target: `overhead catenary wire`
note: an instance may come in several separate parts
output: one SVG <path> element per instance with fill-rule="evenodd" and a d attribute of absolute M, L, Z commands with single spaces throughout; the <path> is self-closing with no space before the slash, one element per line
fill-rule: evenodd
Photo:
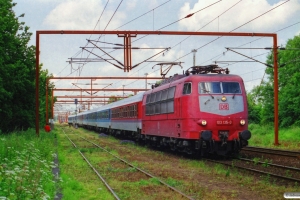
<path fill-rule="evenodd" d="M 168 0 L 170 1 L 167 1 L 159 5 L 147 12 L 133 19 L 128 22 L 127 22 L 119 27 L 117 29 L 124 26 L 125 25 L 126 25 L 134 21 L 147 14 L 153 10 L 157 9 L 162 6 L 165 5 L 165 4 L 170 2 L 172 0 Z M 71 57 L 75 57 L 75 55 L 77 56 L 82 51 L 80 51 L 73 56 Z M 110 0 L 108 0 L 104 9 L 102 13 L 104 12 L 105 9 L 109 1 Z M 101 13 L 101 15 L 94 29 L 94 31 L 102 15 Z M 108 26 L 107 24 L 106 28 Z"/>
<path fill-rule="evenodd" d="M 245 23 L 230 31 L 231 32 L 232 32 L 251 22 L 259 18 L 275 9 L 281 6 L 291 0 L 288 0 L 284 2 L 265 12 L 258 16 L 252 19 Z M 217 40 L 223 36 L 220 36 L 215 39 L 207 43 L 196 49 L 197 50 L 198 50 Z M 191 52 L 188 53 L 181 57 L 175 60 L 176 61 L 186 56 L 191 54 Z M 220 55 L 216 56 L 217 57 Z"/>
<path fill-rule="evenodd" d="M 199 12 L 204 10 L 205 9 L 210 7 L 222 1 L 220 0 L 218 1 L 213 3 L 205 7 L 200 9 L 195 12 L 191 13 L 180 19 L 173 22 L 158 29 L 156 30 L 158 31 L 163 29 L 173 24 L 177 23 L 182 20 L 190 17 Z M 149 35 L 146 35 L 141 37 L 140 38 L 133 41 L 132 43 L 133 43 Z M 112 51 L 108 53 L 114 52 Z M 141 64 L 140 62 L 139 64 Z"/>
<path fill-rule="evenodd" d="M 213 3 L 205 7 L 200 9 L 195 12 L 188 14 L 184 17 L 183 17 L 180 19 L 175 21 L 160 28 L 155 31 L 157 31 L 161 30 L 165 28 L 181 21 L 192 16 L 197 13 L 206 9 L 222 1 L 223 0 L 219 0 L 219 1 Z M 139 40 L 148 36 L 149 35 L 145 35 L 141 37 L 140 38 L 133 41 L 134 42 L 138 41 Z"/>
<path fill-rule="evenodd" d="M 169 24 L 165 26 L 158 29 L 157 28 L 157 32 L 159 30 L 161 30 L 173 24 L 177 23 L 182 20 L 190 17 L 199 12 L 204 10 L 205 9 L 210 7 L 216 4 L 217 3 L 221 2 L 221 0 L 218 1 L 207 6 L 198 10 L 195 12 L 189 14 L 184 17 Z M 133 43 L 147 36 L 147 35 L 144 36 L 138 39 L 133 41 L 132 43 Z M 128 84 L 127 85 L 131 84 L 137 81 L 134 81 Z M 136 73 L 135 71 L 133 74 Z M 148 65 L 147 63 L 146 67 Z M 119 80 L 118 82 L 120 82 Z"/>
<path fill-rule="evenodd" d="M 197 30 L 198 31 L 199 31 L 204 28 L 211 23 L 217 19 L 221 16 L 223 15 L 238 4 L 239 3 L 243 0 L 241 0 L 237 2 L 228 8 L 216 17 Z M 171 47 L 173 48 L 179 45 L 186 40 L 192 36 L 188 36 L 173 46 Z M 159 70 L 155 70 L 151 73 L 150 74 L 157 72 Z M 204 9 L 201 9 L 196 12 L 198 12 Z M 210 7 L 212 5 L 214 4 L 212 4 L 207 7 Z M 185 17 L 185 18 L 190 15 L 192 14 L 190 14 Z M 180 57 L 179 59 L 183 58 L 184 57 Z M 132 83 L 136 82 L 137 81 L 133 81 Z M 143 68 L 147 66 L 147 65 L 143 67 Z M 177 23 L 179 21 L 178 19 Z M 177 58 L 176 62 L 178 60 Z M 218 3 L 217 1 L 216 3 Z M 171 24 L 173 24 L 172 22 Z"/>
<path fill-rule="evenodd" d="M 232 32 L 253 21 L 259 18 L 275 9 L 281 6 L 291 0 L 288 0 L 284 2 L 267 11 L 256 17 L 248 21 L 234 29 L 229 32 Z M 197 50 L 204 47 L 213 42 L 217 40 L 223 36 L 220 36 L 215 39 L 204 45 L 198 48 Z M 192 53 L 188 53 L 183 56 L 176 59 L 175 61 L 179 60 L 179 59 L 183 58 L 188 55 Z M 151 74 L 156 72 L 159 70 L 155 70 L 152 72 L 148 74 Z M 229 9 L 236 5 L 236 4 L 240 2 L 240 1 L 238 2 L 231 7 Z M 218 55 L 215 57 L 219 57 L 221 55 Z M 281 29 L 279 30 L 284 30 L 285 28 Z M 134 82 L 130 82 L 133 83 L 137 81 L 132 81 Z M 216 17 L 213 21 L 217 18 L 219 17 Z M 170 26 L 172 24 L 171 22 Z M 178 42 L 177 46 L 179 44 Z M 290 27 L 289 25 L 288 27 Z"/>
<path fill-rule="evenodd" d="M 182 18 L 167 25 L 159 29 L 157 29 L 157 31 L 167 27 L 176 23 L 177 23 L 182 20 L 190 17 L 199 12 L 216 4 L 217 3 L 218 3 L 222 0 L 220 0 L 205 7 L 200 9 L 193 13 L 191 13 Z M 173 48 L 180 44 L 189 37 L 191 36 L 189 36 L 177 44 L 170 48 Z M 147 35 L 144 36 L 138 39 L 133 41 L 134 42 L 135 42 L 147 36 Z M 138 70 L 138 71 L 144 68 L 150 64 L 148 64 L 146 65 Z M 221 14 L 221 15 L 228 11 L 230 8 L 228 9 Z M 126 84 L 128 85 L 133 83 L 137 81 L 137 80 L 135 81 L 130 82 L 132 83 Z M 153 73 L 157 71 L 159 70 L 154 70 Z M 240 0 L 238 3 L 242 1 L 243 0 Z M 232 6 L 232 7 L 236 5 L 237 3 L 236 4 Z M 134 74 L 137 72 L 132 73 Z M 211 23 L 210 21 L 209 23 Z"/>
<path fill-rule="evenodd" d="M 167 3 L 171 1 L 172 0 L 168 0 L 170 1 L 167 1 L 162 4 L 161 4 L 153 9 L 139 16 L 132 20 L 117 28 L 117 29 L 125 25 L 130 23 L 135 20 L 136 20 L 141 17 L 145 15 L 153 10 L 153 11 L 158 8 Z M 99 38 L 98 41 L 100 38 L 99 36 Z M 111 53 L 110 51 L 109 53 Z"/>
<path fill-rule="evenodd" d="M 244 23 L 236 28 L 235 28 L 228 32 L 230 33 L 242 27 L 259 18 L 268 13 L 281 6 L 291 0 L 288 0 L 284 2 L 267 11 L 252 19 Z M 198 50 L 214 42 L 220 38 L 224 36 L 218 36 L 218 37 L 203 45 L 198 48 L 195 49 Z M 192 53 L 190 52 L 181 57 L 179 58 L 182 58 Z"/>
<path fill-rule="evenodd" d="M 133 73 L 138 73 L 138 72 L 140 69 L 137 71 Z M 156 69 L 155 71 L 157 71 Z M 129 84 L 128 83 L 128 85 L 129 85 Z"/>
<path fill-rule="evenodd" d="M 240 28 L 245 25 L 255 20 L 271 11 L 288 2 L 289 1 L 291 0 L 288 0 L 286 1 L 281 4 L 280 4 L 273 8 L 256 17 L 245 23 L 236 28 L 231 31 L 229 32 L 231 32 L 238 29 L 239 28 Z M 258 40 L 262 39 L 264 37 L 261 37 L 245 44 L 238 46 L 239 47 L 244 46 Z M 281 29 L 275 32 L 275 33 L 290 27 L 295 25 L 299 23 L 300 23 L 300 22 L 298 22 L 292 25 L 288 25 L 290 26 Z M 215 39 L 212 41 L 211 41 L 208 43 L 200 47 L 201 48 L 217 40 L 218 39 L 220 38 L 218 37 L 219 38 Z M 208 61 L 212 60 L 210 59 L 206 61 L 202 63 L 202 64 L 207 62 Z M 220 55 L 222 55 L 221 53 Z"/>

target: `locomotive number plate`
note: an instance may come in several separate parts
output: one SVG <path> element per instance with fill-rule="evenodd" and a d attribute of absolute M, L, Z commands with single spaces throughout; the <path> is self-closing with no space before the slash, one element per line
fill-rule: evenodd
<path fill-rule="evenodd" d="M 218 120 L 216 121 L 217 125 L 232 125 L 232 120 Z"/>
<path fill-rule="evenodd" d="M 219 130 L 219 135 L 229 135 L 229 131 L 225 131 L 221 130 L 220 132 Z"/>

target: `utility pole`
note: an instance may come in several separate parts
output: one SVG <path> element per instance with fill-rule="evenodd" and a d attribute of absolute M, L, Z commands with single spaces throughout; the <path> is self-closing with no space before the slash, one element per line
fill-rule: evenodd
<path fill-rule="evenodd" d="M 124 89 L 125 85 L 123 85 L 123 99 L 125 94 L 124 92 Z"/>
<path fill-rule="evenodd" d="M 196 64 L 196 54 L 197 50 L 195 49 L 194 48 L 191 52 L 193 53 L 193 66 L 197 65 Z"/>
<path fill-rule="evenodd" d="M 75 113 L 76 113 L 75 122 L 75 128 L 77 129 L 78 128 L 77 121 L 77 109 L 78 99 L 75 99 L 76 108 Z"/>

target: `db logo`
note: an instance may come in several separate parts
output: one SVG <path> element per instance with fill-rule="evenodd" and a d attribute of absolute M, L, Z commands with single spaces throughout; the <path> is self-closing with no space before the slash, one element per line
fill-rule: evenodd
<path fill-rule="evenodd" d="M 227 103 L 220 103 L 219 106 L 219 110 L 229 110 L 229 104 Z"/>

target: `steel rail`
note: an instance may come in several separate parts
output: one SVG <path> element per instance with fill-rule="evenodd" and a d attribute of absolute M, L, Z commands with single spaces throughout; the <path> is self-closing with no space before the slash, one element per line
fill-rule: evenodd
<path fill-rule="evenodd" d="M 294 157 L 299 158 L 300 156 L 300 152 L 290 151 L 285 150 L 281 150 L 266 148 L 256 147 L 248 146 L 241 149 L 244 151 L 248 151 L 262 153 L 270 154 L 274 155 L 278 155 L 290 157 Z"/>
<path fill-rule="evenodd" d="M 253 162 L 255 162 L 261 164 L 266 164 L 270 166 L 281 168 L 285 169 L 299 171 L 300 173 L 300 168 L 293 167 L 281 165 L 271 163 L 267 162 L 256 161 L 244 158 L 238 158 L 238 160 Z"/>
<path fill-rule="evenodd" d="M 88 140 L 85 138 L 77 134 L 79 137 L 90 143 L 91 143 L 104 151 L 108 153 L 114 157 L 118 159 L 126 164 L 139 171 L 143 173 L 152 178 L 154 178 L 160 182 L 161 184 L 166 186 L 170 189 L 182 195 L 182 196 L 188 198 L 186 199 L 194 200 L 193 198 L 185 194 L 173 187 L 169 185 L 165 182 L 149 173 L 135 166 L 121 158 L 111 153 L 104 148 L 93 142 Z"/>
<path fill-rule="evenodd" d="M 294 181 L 300 183 L 300 179 L 290 178 L 292 177 L 287 177 L 266 172 L 254 169 L 244 167 L 236 166 L 232 166 L 232 162 L 231 164 L 227 163 L 225 163 L 218 161 L 207 159 L 206 160 L 210 162 L 226 165 L 229 166 L 236 168 L 245 170 L 258 173 L 271 176 L 278 178 L 285 179 L 285 180 Z"/>
<path fill-rule="evenodd" d="M 248 148 L 258 149 L 267 150 L 280 152 L 291 153 L 300 155 L 300 151 L 285 150 L 281 149 L 267 148 L 260 147 L 250 146 L 245 147 Z"/>
<path fill-rule="evenodd" d="M 120 200 L 120 199 L 114 191 L 105 180 L 92 165 L 89 161 L 77 147 L 76 145 L 69 137 L 65 132 L 63 129 L 63 131 L 64 133 L 68 139 L 78 151 L 80 154 L 93 170 L 105 185 L 107 188 L 115 198 L 115 199 Z"/>

